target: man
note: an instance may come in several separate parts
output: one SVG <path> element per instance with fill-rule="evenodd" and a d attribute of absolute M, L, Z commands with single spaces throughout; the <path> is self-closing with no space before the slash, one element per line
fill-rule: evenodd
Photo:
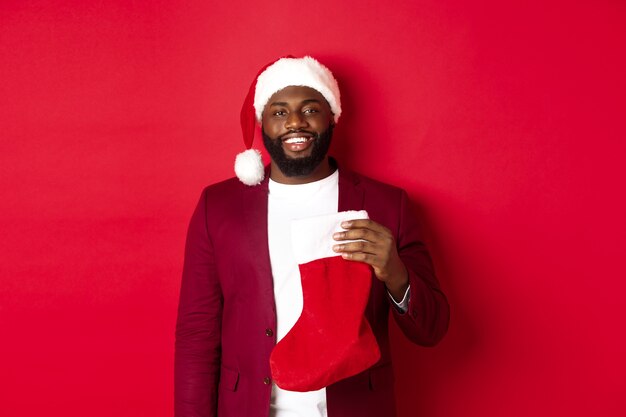
<path fill-rule="evenodd" d="M 327 154 L 334 127 L 341 113 L 339 90 L 336 81 L 328 69 L 311 57 L 281 59 L 262 70 L 251 89 L 241 114 L 245 144 L 250 148 L 254 131 L 249 120 L 260 122 L 265 145 L 272 160 L 264 173 L 253 149 L 238 157 L 235 170 L 238 177 L 207 187 L 203 192 L 189 226 L 176 334 L 175 405 L 177 417 L 239 416 L 244 417 L 289 417 L 302 416 L 359 417 L 395 415 L 392 372 L 387 329 L 389 310 L 409 340 L 424 346 L 432 346 L 442 338 L 448 327 L 449 306 L 439 286 L 404 191 L 343 169 Z M 333 235 L 332 251 L 348 261 L 370 265 L 371 288 L 364 313 L 380 350 L 380 359 L 372 366 L 318 390 L 297 392 L 281 389 L 272 382 L 269 359 L 275 346 L 293 327 L 303 309 L 303 290 L 291 247 L 290 225 L 292 220 L 342 212 L 348 210 L 366 210 L 370 217 L 341 223 L 342 231 Z M 346 293 L 346 307 L 350 308 L 350 297 Z"/>

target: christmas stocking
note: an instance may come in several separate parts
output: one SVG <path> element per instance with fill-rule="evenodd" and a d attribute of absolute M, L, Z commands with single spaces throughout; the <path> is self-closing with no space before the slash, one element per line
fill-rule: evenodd
<path fill-rule="evenodd" d="M 369 368 L 379 360 L 380 352 L 371 328 L 364 315 L 371 287 L 371 268 L 365 263 L 345 260 L 331 249 L 336 242 L 332 237 L 333 233 L 344 230 L 339 226 L 342 221 L 369 217 L 365 211 L 348 211 L 293 221 L 291 226 L 293 250 L 299 265 L 303 295 L 303 310 L 296 324 L 275 347 L 270 357 L 271 372 L 275 383 L 282 389 L 301 392 L 317 390 Z"/>

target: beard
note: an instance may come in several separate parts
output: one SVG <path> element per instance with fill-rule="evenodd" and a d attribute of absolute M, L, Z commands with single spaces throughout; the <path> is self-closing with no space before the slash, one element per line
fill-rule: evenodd
<path fill-rule="evenodd" d="M 314 138 L 311 147 L 311 152 L 309 156 L 298 158 L 292 158 L 286 155 L 284 151 L 281 136 L 273 140 L 262 131 L 263 142 L 272 160 L 278 167 L 283 174 L 288 177 L 297 177 L 310 175 L 320 164 L 325 158 L 330 146 L 332 137 L 333 128 L 330 124 L 326 131 L 319 134 L 315 134 L 307 131 L 298 131 L 300 132 L 313 134 Z"/>

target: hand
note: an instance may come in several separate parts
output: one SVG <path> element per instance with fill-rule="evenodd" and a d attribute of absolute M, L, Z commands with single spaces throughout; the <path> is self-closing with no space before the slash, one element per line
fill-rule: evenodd
<path fill-rule="evenodd" d="M 336 241 L 355 240 L 360 240 L 355 242 L 341 243 L 333 246 L 333 250 L 341 255 L 344 259 L 364 262 L 372 267 L 377 278 L 384 283 L 394 299 L 401 300 L 408 287 L 408 273 L 405 266 L 398 255 L 394 237 L 388 229 L 370 219 L 361 219 L 342 222 L 341 226 L 347 230 L 343 232 L 337 232 L 332 236 Z"/>

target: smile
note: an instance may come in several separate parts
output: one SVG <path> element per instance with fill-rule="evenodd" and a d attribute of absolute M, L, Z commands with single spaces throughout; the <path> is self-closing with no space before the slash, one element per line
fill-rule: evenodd
<path fill-rule="evenodd" d="M 294 138 L 289 138 L 284 140 L 284 143 L 289 144 L 299 144 L 304 143 L 312 139 L 311 137 L 292 137 Z"/>

